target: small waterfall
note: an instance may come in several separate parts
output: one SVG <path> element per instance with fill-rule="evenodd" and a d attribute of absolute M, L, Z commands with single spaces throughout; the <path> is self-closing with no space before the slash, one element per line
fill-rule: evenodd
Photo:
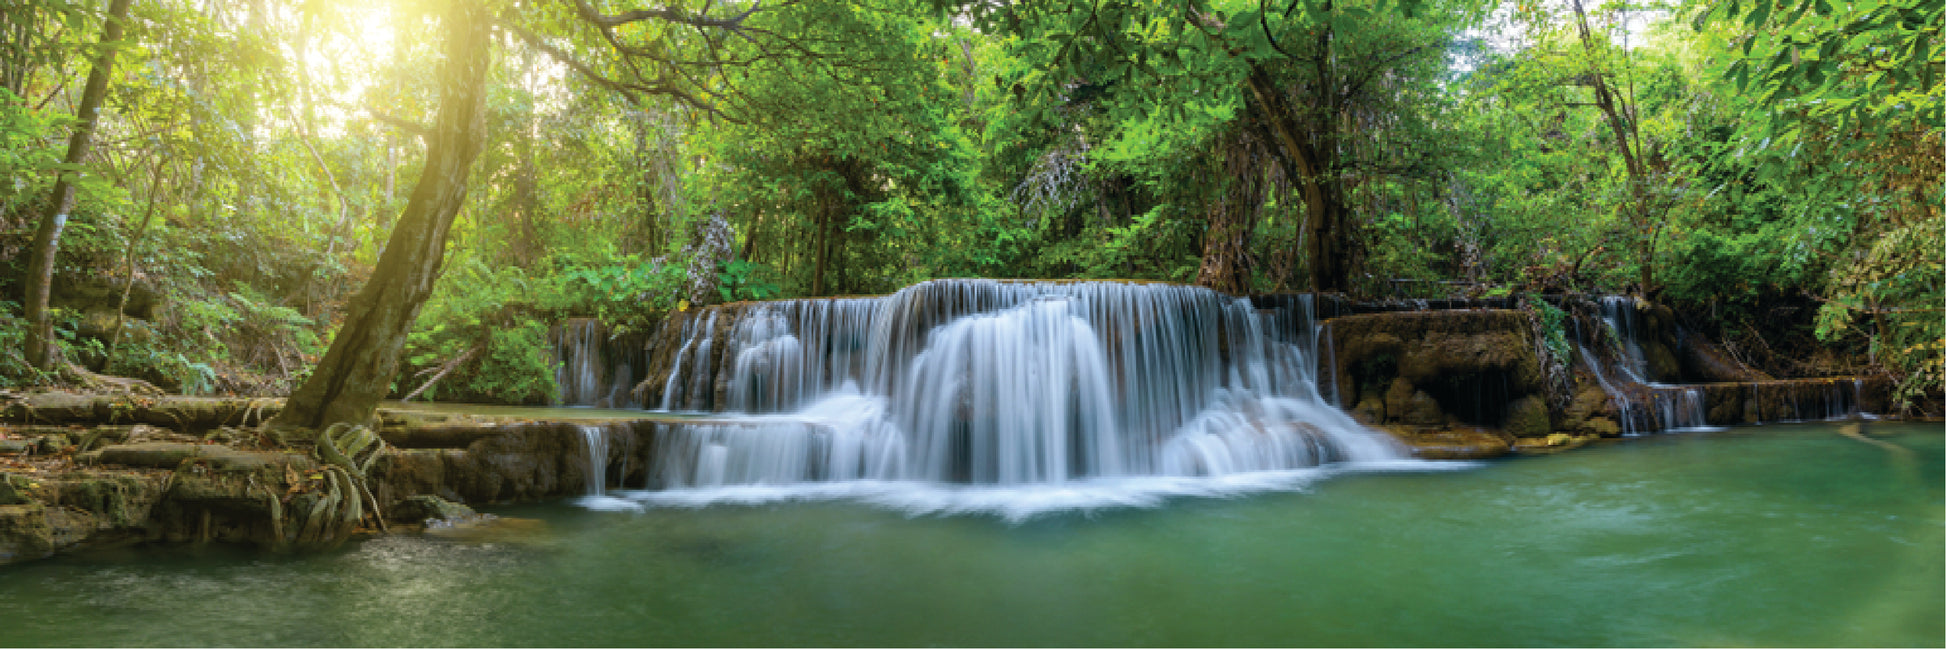
<path fill-rule="evenodd" d="M 708 368 L 712 360 L 711 352 L 715 327 L 719 313 L 712 310 L 707 315 L 688 319 L 683 326 L 683 345 L 675 356 L 674 367 L 667 380 L 662 395 L 661 409 L 671 411 L 690 408 L 691 402 L 699 402 L 708 396 L 705 391 L 681 384 L 681 378 L 685 376 L 683 368 L 686 361 L 692 367 L 691 376 L 708 377 Z M 693 401 L 683 397 L 694 393 Z M 703 369 L 699 372 L 693 369 L 699 366 Z M 686 393 L 683 388 L 691 388 Z"/>
<path fill-rule="evenodd" d="M 1874 417 L 1865 408 L 1865 378 L 1845 379 L 1807 379 L 1755 382 L 1749 383 L 1748 398 L 1750 415 L 1760 422 L 1794 422 L 1820 420 L 1869 419 Z"/>
<path fill-rule="evenodd" d="M 1632 297 L 1608 296 L 1599 299 L 1600 322 L 1614 344 L 1613 375 L 1604 366 L 1601 355 L 1587 346 L 1581 335 L 1579 320 L 1575 321 L 1575 336 L 1581 359 L 1615 405 L 1625 435 L 1678 431 L 1712 430 L 1709 413 L 1712 400 L 1719 406 L 1719 424 L 1785 422 L 1871 416 L 1864 412 L 1865 379 L 1805 379 L 1748 382 L 1746 388 L 1737 383 L 1672 385 L 1644 380 L 1649 374 L 1640 342 L 1646 333 L 1639 330 L 1639 317 Z"/>
<path fill-rule="evenodd" d="M 584 442 L 584 447 L 587 452 L 586 480 L 587 486 L 585 495 L 595 497 L 605 497 L 606 467 L 609 453 L 606 429 L 598 425 L 579 425 Z"/>
<path fill-rule="evenodd" d="M 631 399 L 629 389 L 636 379 L 635 372 L 644 355 L 640 341 L 631 337 L 615 338 L 607 327 L 593 319 L 578 318 L 563 321 L 550 332 L 550 341 L 554 348 L 555 376 L 561 394 L 557 405 L 630 408 L 639 406 Z"/>
<path fill-rule="evenodd" d="M 1315 372 L 1318 332 L 1308 298 L 1280 308 L 1255 309 L 1250 302 L 1197 287 L 1161 284 L 935 280 L 880 298 L 782 301 L 742 305 L 726 333 L 718 333 L 714 311 L 683 324 L 683 345 L 664 387 L 664 407 L 708 410 L 696 386 L 720 385 L 722 414 L 692 423 L 663 423 L 651 454 L 648 500 L 695 502 L 752 497 L 753 489 L 781 498 L 875 489 L 889 483 L 929 485 L 921 493 L 958 493 L 935 505 L 901 504 L 914 511 L 1002 509 L 1028 511 L 1095 504 L 1135 504 L 1157 493 L 1203 493 L 1215 485 L 1292 484 L 1290 470 L 1403 462 L 1409 455 L 1394 439 L 1360 427 L 1319 393 Z M 989 506 L 967 504 L 975 492 L 936 492 L 953 485 L 980 491 L 1026 489 L 1036 494 Z M 709 369 L 708 346 L 722 345 L 723 368 Z M 1049 488 L 1066 488 L 1064 499 L 1050 499 Z"/>
<path fill-rule="evenodd" d="M 1638 321 L 1639 317 L 1634 298 L 1627 296 L 1610 295 L 1602 298 L 1599 303 L 1601 315 L 1611 337 L 1618 344 L 1620 353 L 1615 369 L 1620 372 L 1630 383 L 1648 383 L 1649 372 L 1646 357 L 1639 342 Z"/>
<path fill-rule="evenodd" d="M 1705 430 L 1709 429 L 1703 390 L 1693 387 L 1671 386 L 1650 386 L 1651 402 L 1662 432 Z"/>
<path fill-rule="evenodd" d="M 1596 380 L 1599 386 L 1616 408 L 1618 422 L 1623 435 L 1633 436 L 1637 434 L 1632 404 L 1627 395 L 1623 392 L 1609 379 L 1599 358 L 1588 347 L 1582 334 L 1579 319 L 1570 319 L 1574 327 L 1575 344 L 1580 357 Z"/>
<path fill-rule="evenodd" d="M 1616 364 L 1606 367 L 1582 339 L 1579 321 L 1575 322 L 1575 337 L 1580 358 L 1615 405 L 1622 434 L 1629 436 L 1653 433 L 1713 430 L 1708 421 L 1706 392 L 1694 386 L 1672 385 L 1648 381 L 1648 364 L 1640 343 L 1639 318 L 1633 297 L 1624 296 L 1605 296 L 1599 302 L 1600 319 L 1616 353 Z M 1611 366 L 1615 376 L 1608 375 Z"/>

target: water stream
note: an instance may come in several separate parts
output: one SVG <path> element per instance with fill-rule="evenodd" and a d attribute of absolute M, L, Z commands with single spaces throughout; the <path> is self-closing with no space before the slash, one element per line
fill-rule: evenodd
<path fill-rule="evenodd" d="M 537 519 L 484 537 L 391 536 L 320 555 L 268 555 L 228 548 L 142 547 L 7 567 L 0 588 L 7 610 L 0 646 L 1576 646 L 1940 646 L 1946 642 L 1945 444 L 1938 424 L 1820 422 L 1636 438 L 1542 459 L 1497 462 L 1478 470 L 1337 477 L 1292 493 L 1176 502 L 1167 507 L 1048 515 L 1015 525 L 989 516 L 915 517 L 846 501 L 615 513 L 551 504 L 486 509 L 507 519 Z"/>

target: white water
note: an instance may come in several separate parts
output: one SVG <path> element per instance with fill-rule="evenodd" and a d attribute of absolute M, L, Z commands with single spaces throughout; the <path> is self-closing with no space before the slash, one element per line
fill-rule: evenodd
<path fill-rule="evenodd" d="M 1627 296 L 1604 296 L 1599 303 L 1600 316 L 1617 361 L 1611 368 L 1616 376 L 1611 377 L 1597 355 L 1579 341 L 1579 327 L 1576 328 L 1580 357 L 1617 407 L 1617 415 L 1624 435 L 1672 432 L 1693 432 L 1722 430 L 1709 425 L 1704 394 L 1700 388 L 1651 382 L 1649 366 L 1639 340 L 1638 323 L 1640 319 L 1634 298 Z M 1645 397 L 1639 404 L 1627 397 L 1630 389 Z M 1638 425 L 1637 418 L 1645 419 L 1648 427 Z"/>
<path fill-rule="evenodd" d="M 720 337 L 712 314 L 689 318 L 675 371 L 665 379 L 664 404 L 697 410 L 707 385 L 724 386 L 720 413 L 695 423 L 660 424 L 650 456 L 648 490 L 615 494 L 644 505 L 684 506 L 837 498 L 860 500 L 912 513 L 990 512 L 1015 520 L 1048 511 L 1151 505 L 1174 496 L 1226 496 L 1263 490 L 1297 489 L 1325 475 L 1350 470 L 1427 469 L 1390 437 L 1361 427 L 1319 395 L 1312 371 L 1317 334 L 1308 308 L 1258 311 L 1247 301 L 1195 287 L 1145 284 L 943 280 L 920 284 L 883 298 L 781 301 L 748 306 Z M 722 367 L 712 372 L 708 350 L 721 346 Z"/>
<path fill-rule="evenodd" d="M 631 399 L 629 388 L 637 378 L 634 374 L 637 354 L 620 354 L 612 358 L 605 353 L 609 340 L 609 330 L 596 320 L 577 319 L 562 323 L 551 335 L 555 353 L 555 377 L 561 393 L 555 405 L 589 406 L 607 408 L 631 408 L 639 405 Z"/>
<path fill-rule="evenodd" d="M 608 455 L 607 435 L 605 429 L 598 425 L 579 425 L 584 441 L 584 446 L 589 460 L 585 468 L 587 489 L 585 495 L 599 497 L 605 495 L 605 478 Z"/>
<path fill-rule="evenodd" d="M 1623 432 L 1627 435 L 1668 432 L 1714 431 L 1723 429 L 1709 424 L 1704 390 L 1694 385 L 1675 385 L 1648 380 L 1650 373 L 1640 342 L 1639 318 L 1634 297 L 1606 296 L 1599 301 L 1600 317 L 1616 358 L 1611 371 L 1582 341 L 1578 324 L 1575 331 L 1581 359 L 1616 405 Z M 1862 409 L 1863 381 L 1809 383 L 1790 381 L 1749 383 L 1748 398 L 1755 422 L 1791 422 L 1820 419 L 1870 418 Z M 1764 392 L 1781 390 L 1785 408 L 1764 409 Z M 1814 392 L 1815 403 L 1804 404 L 1803 392 Z M 1631 391 L 1642 398 L 1639 403 L 1628 398 Z M 1638 418 L 1649 424 L 1646 428 L 1637 424 Z"/>

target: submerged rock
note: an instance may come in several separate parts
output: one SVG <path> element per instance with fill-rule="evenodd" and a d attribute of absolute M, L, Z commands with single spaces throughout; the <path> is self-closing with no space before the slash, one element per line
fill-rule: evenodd
<path fill-rule="evenodd" d="M 415 495 L 395 504 L 388 513 L 393 520 L 408 521 L 416 521 L 429 525 L 435 522 L 456 523 L 478 518 L 480 515 L 471 508 L 433 495 Z"/>

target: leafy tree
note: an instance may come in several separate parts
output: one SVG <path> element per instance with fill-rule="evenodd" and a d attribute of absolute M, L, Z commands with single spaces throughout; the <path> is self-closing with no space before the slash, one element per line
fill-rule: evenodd
<path fill-rule="evenodd" d="M 1201 281 L 1235 291 L 1250 286 L 1247 242 L 1260 201 L 1249 200 L 1254 185 L 1288 185 L 1304 215 L 1301 239 L 1312 290 L 1339 291 L 1350 288 L 1349 258 L 1356 228 L 1349 197 L 1355 186 L 1369 179 L 1433 174 L 1423 164 L 1432 139 L 1413 103 L 1427 96 L 1417 91 L 1441 75 L 1446 46 L 1477 8 L 1456 4 L 1436 16 L 1415 5 L 1398 6 L 1331 0 L 1273 6 L 1262 4 L 1112 2 L 1009 6 L 980 13 L 986 24 L 1022 35 L 1022 57 L 1041 63 L 1015 83 L 1038 104 L 1077 103 L 1091 95 L 1114 93 L 1132 98 L 1116 104 L 1124 121 L 1156 111 L 1187 118 L 1187 106 L 1204 105 L 1232 115 L 1238 130 L 1227 137 L 1238 146 L 1259 148 L 1272 164 L 1266 180 L 1239 178 L 1229 204 L 1251 204 L 1248 209 L 1225 209 L 1211 216 L 1205 240 Z M 1259 165 L 1231 165 L 1238 173 L 1261 174 Z"/>
<path fill-rule="evenodd" d="M 99 51 L 89 75 L 63 162 L 63 168 L 46 203 L 34 241 L 25 284 L 24 316 L 27 333 L 24 341 L 27 364 L 44 371 L 53 366 L 52 323 L 47 310 L 55 261 L 60 239 L 73 207 L 78 184 L 85 181 L 80 176 L 81 166 L 87 159 L 101 105 L 106 95 L 130 0 L 112 0 L 103 25 Z"/>

